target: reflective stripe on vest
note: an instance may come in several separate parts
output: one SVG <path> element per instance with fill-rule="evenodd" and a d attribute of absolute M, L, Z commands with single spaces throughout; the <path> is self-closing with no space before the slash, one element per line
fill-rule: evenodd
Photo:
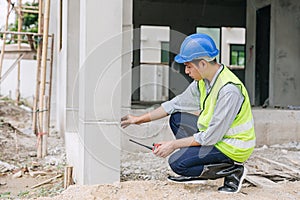
<path fill-rule="evenodd" d="M 252 120 L 247 122 L 243 124 L 238 125 L 238 126 L 231 128 L 227 131 L 226 136 L 236 135 L 236 134 L 246 131 L 251 130 L 249 129 L 253 128 L 254 124 L 253 118 Z"/>
<path fill-rule="evenodd" d="M 230 138 L 226 138 L 222 140 L 224 142 L 235 147 L 237 147 L 241 149 L 246 149 L 251 148 L 255 146 L 255 138 L 254 140 L 244 141 L 238 139 Z"/>

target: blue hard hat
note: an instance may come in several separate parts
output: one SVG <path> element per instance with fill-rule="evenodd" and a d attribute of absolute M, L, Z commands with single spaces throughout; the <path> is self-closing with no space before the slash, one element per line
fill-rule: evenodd
<path fill-rule="evenodd" d="M 179 63 L 189 62 L 193 60 L 207 57 L 209 58 L 213 58 L 217 56 L 219 52 L 212 38 L 206 34 L 193 34 L 189 36 L 185 38 L 185 39 L 181 45 L 180 52 L 176 57 L 175 55 L 175 60 L 178 64 Z"/>

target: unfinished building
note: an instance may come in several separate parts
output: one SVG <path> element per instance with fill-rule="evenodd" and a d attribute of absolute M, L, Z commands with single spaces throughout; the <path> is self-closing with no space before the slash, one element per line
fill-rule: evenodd
<path fill-rule="evenodd" d="M 130 112 L 145 112 L 148 106 L 171 98 L 182 91 L 190 82 L 183 69 L 174 62 L 174 55 L 178 53 L 180 45 L 186 35 L 200 31 L 208 32 L 216 37 L 222 52 L 222 29 L 240 28 L 245 30 L 245 42 L 239 43 L 235 41 L 228 44 L 231 48 L 229 53 L 241 52 L 244 67 L 232 69 L 244 82 L 249 91 L 252 106 L 272 108 L 267 110 L 254 109 L 258 145 L 299 140 L 299 126 L 300 113 L 296 110 L 283 110 L 274 108 L 282 108 L 295 109 L 299 108 L 300 90 L 300 71 L 298 67 L 300 50 L 300 23 L 299 18 L 300 4 L 298 0 L 263 0 L 217 0 L 213 1 L 197 0 L 123 0 L 108 1 L 90 0 L 65 1 L 51 0 L 51 8 L 50 29 L 56 36 L 55 48 L 56 80 L 55 89 L 56 123 L 59 130 L 64 136 L 66 144 L 68 162 L 74 166 L 74 180 L 80 184 L 111 183 L 120 179 L 120 154 L 122 150 L 132 151 L 126 140 L 144 130 L 148 135 L 141 136 L 142 140 L 170 138 L 167 126 L 162 126 L 164 122 L 127 131 L 121 130 L 119 124 L 121 115 Z M 163 33 L 155 38 L 155 43 L 148 43 L 153 35 L 152 28 L 158 29 Z M 161 86 L 152 88 L 153 96 L 143 92 L 149 83 Z M 159 130 L 165 134 L 152 134 L 156 127 L 164 127 Z M 153 79 L 147 80 L 145 74 L 154 74 Z M 221 56 L 218 61 L 224 62 L 225 58 Z M 158 57 L 151 58 L 151 52 Z M 276 127 L 280 121 L 281 127 Z"/>

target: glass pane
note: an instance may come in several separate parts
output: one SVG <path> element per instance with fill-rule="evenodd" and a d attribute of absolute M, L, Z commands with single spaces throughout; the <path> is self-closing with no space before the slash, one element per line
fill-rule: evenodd
<path fill-rule="evenodd" d="M 242 51 L 240 51 L 238 57 L 238 65 L 240 66 L 244 66 L 245 64 L 245 53 Z"/>
<path fill-rule="evenodd" d="M 161 42 L 161 63 L 169 63 L 169 42 Z"/>
<path fill-rule="evenodd" d="M 229 64 L 233 65 L 237 65 L 238 56 L 238 52 L 236 51 L 232 51 L 231 54 L 231 63 Z"/>

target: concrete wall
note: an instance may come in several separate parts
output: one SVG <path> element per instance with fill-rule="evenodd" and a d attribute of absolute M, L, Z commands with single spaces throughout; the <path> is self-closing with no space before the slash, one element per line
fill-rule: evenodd
<path fill-rule="evenodd" d="M 286 143 L 294 141 L 300 141 L 300 134 L 299 136 L 300 128 L 300 111 L 294 110 L 290 110 L 268 109 L 253 109 L 253 114 L 254 118 L 255 128 L 257 139 L 257 143 L 256 141 L 257 146 L 267 145 L 280 144 Z"/>
<path fill-rule="evenodd" d="M 37 64 L 36 60 L 21 60 L 20 77 L 21 81 L 20 82 L 20 92 L 21 98 L 26 100 L 30 105 L 33 105 L 33 98 L 35 94 L 36 78 L 36 64 Z M 17 83 L 18 66 L 16 65 L 10 73 L 7 73 L 8 74 L 5 79 L 2 80 L 1 85 L 0 92 L 1 90 L 1 95 L 8 96 L 13 99 L 16 99 L 16 95 Z M 15 61 L 16 59 L 10 60 L 12 59 L 4 59 L 2 71 L 2 76 L 5 75 L 7 71 Z"/>
<path fill-rule="evenodd" d="M 247 0 L 247 33 L 246 56 L 247 54 L 246 62 L 246 84 L 249 90 L 249 93 L 252 103 L 255 102 L 255 52 L 256 30 L 256 10 L 267 5 L 271 5 L 270 56 L 270 71 L 269 104 L 272 106 L 300 105 L 299 98 L 300 100 L 300 68 L 298 67 L 300 60 L 300 23 L 299 19 L 300 15 L 300 1 L 296 0 L 277 0 L 273 1 L 267 0 L 262 1 L 258 0 Z"/>

